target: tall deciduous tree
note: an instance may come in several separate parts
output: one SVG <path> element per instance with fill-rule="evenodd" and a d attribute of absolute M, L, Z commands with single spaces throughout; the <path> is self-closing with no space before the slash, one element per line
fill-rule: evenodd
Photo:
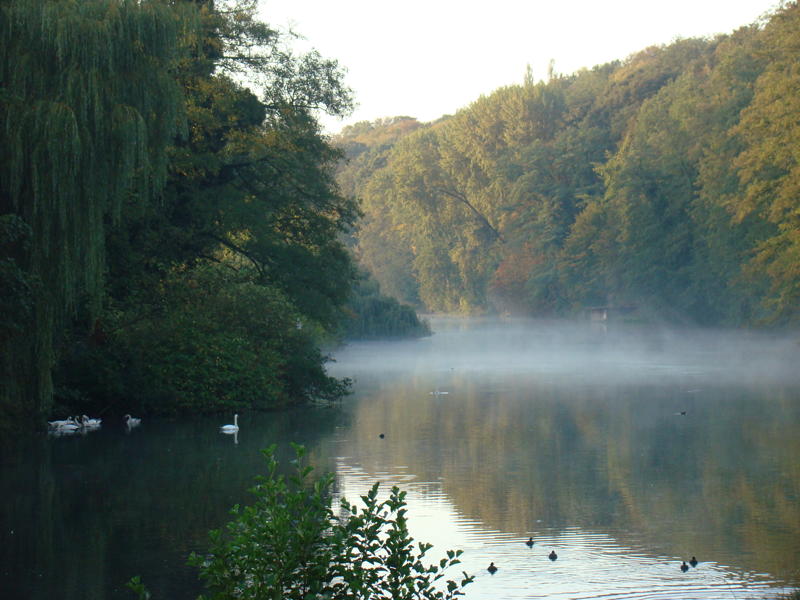
<path fill-rule="evenodd" d="M 600 303 L 637 303 L 644 314 L 711 324 L 782 323 L 797 321 L 800 301 L 800 243 L 797 204 L 800 157 L 798 153 L 797 97 L 800 12 L 797 2 L 785 2 L 770 18 L 714 39 L 687 39 L 645 49 L 623 60 L 534 83 L 529 72 L 522 85 L 504 87 L 385 149 L 378 168 L 349 172 L 350 185 L 363 194 L 368 226 L 360 233 L 359 246 L 364 263 L 382 275 L 385 290 L 418 287 L 421 302 L 431 310 L 511 309 L 536 314 L 569 311 Z"/>
<path fill-rule="evenodd" d="M 800 86 L 800 5 L 793 3 L 775 15 L 765 29 L 760 55 L 770 61 L 756 82 L 752 103 L 743 111 L 740 123 L 734 130 L 745 141 L 746 147 L 734 161 L 742 184 L 741 194 L 730 205 L 739 220 L 754 214 L 773 225 L 774 231 L 758 243 L 754 259 L 748 266 L 753 275 L 768 274 L 770 289 L 765 301 L 770 320 L 797 322 L 800 318 L 800 185 L 800 97 L 797 90 Z"/>
<path fill-rule="evenodd" d="M 171 147 L 168 179 L 160 203 L 147 210 L 133 210 L 109 240 L 110 307 L 104 316 L 104 358 L 90 348 L 88 354 L 116 374 L 123 387 L 99 406 L 115 409 L 120 399 L 154 412 L 263 408 L 342 393 L 343 386 L 326 376 L 318 345 L 320 334 L 337 328 L 356 273 L 341 238 L 358 216 L 355 203 L 338 192 L 332 173 L 340 154 L 322 136 L 314 114 L 318 109 L 337 114 L 348 109 L 352 101 L 337 65 L 314 54 L 293 56 L 279 33 L 257 19 L 254 1 L 200 2 L 201 27 L 191 55 L 178 66 L 177 75 L 185 91 L 189 135 Z M 64 385 L 77 391 L 100 388 L 92 402 L 103 399 L 103 383 L 90 380 L 92 371 L 77 381 L 67 369 Z M 75 362 L 85 362 L 84 345 L 76 343 Z"/>

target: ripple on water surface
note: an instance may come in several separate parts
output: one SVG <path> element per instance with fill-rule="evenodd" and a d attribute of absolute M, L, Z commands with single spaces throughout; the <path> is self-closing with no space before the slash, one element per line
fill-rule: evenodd
<path fill-rule="evenodd" d="M 352 502 L 365 493 L 376 479 L 381 481 L 384 496 L 392 485 L 398 485 L 407 492 L 411 534 L 418 540 L 434 543 L 434 548 L 427 554 L 431 561 L 437 561 L 446 549 L 463 549 L 462 563 L 448 572 L 448 578 L 460 580 L 461 571 L 476 575 L 474 582 L 465 589 L 467 600 L 499 599 L 608 600 L 718 600 L 773 599 L 789 591 L 768 575 L 739 571 L 711 562 L 701 562 L 684 574 L 680 569 L 683 557 L 653 556 L 643 549 L 621 546 L 612 536 L 579 528 L 553 529 L 515 533 L 502 532 L 486 528 L 483 524 L 460 515 L 442 490 L 440 483 L 415 481 L 402 466 L 397 471 L 369 475 L 340 459 L 337 470 L 341 493 Z M 499 567 L 494 576 L 486 570 L 491 561 Z M 547 556 L 554 549 L 559 557 L 553 562 Z M 530 548 L 525 543 L 529 536 L 535 540 Z"/>

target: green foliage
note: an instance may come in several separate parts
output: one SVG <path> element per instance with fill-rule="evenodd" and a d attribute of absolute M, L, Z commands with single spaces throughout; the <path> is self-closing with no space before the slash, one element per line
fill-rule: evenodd
<path fill-rule="evenodd" d="M 800 6 L 793 4 L 776 14 L 763 31 L 763 45 L 757 56 L 768 62 L 756 81 L 752 101 L 742 113 L 740 122 L 732 131 L 743 140 L 745 146 L 735 161 L 742 189 L 729 206 L 739 220 L 754 214 L 773 226 L 771 233 L 756 243 L 754 257 L 746 266 L 747 275 L 758 277 L 766 272 L 770 287 L 765 299 L 768 319 L 776 322 L 799 321 L 800 291 L 800 213 L 798 206 L 800 191 L 800 127 L 797 116 L 800 112 L 800 100 L 796 91 L 800 81 L 797 59 L 800 49 L 798 34 L 800 30 Z"/>
<path fill-rule="evenodd" d="M 208 413 L 223 410 L 269 409 L 312 398 L 336 398 L 346 391 L 347 384 L 326 376 L 313 327 L 303 327 L 303 318 L 279 290 L 255 283 L 219 267 L 206 267 L 176 273 L 164 282 L 156 309 L 151 306 L 147 311 L 107 313 L 108 319 L 97 325 L 102 332 L 87 343 L 73 348 L 63 361 L 59 373 L 60 397 L 79 390 L 88 397 L 77 407 L 74 398 L 65 397 L 62 402 L 83 410 L 111 409 L 120 412 L 134 409 L 151 413 Z"/>
<path fill-rule="evenodd" d="M 346 308 L 343 329 L 344 339 L 367 339 L 421 337 L 432 334 L 430 328 L 426 321 L 421 321 L 412 307 L 402 304 L 395 299 L 381 294 L 379 284 L 366 273 L 362 273 L 360 280 L 353 290 L 353 294 Z"/>
<path fill-rule="evenodd" d="M 30 228 L 19 216 L 12 214 L 0 215 L 0 257 L 0 287 L 3 291 L 0 302 L 0 344 L 22 334 L 32 326 L 36 292 L 39 288 L 37 278 L 20 267 L 18 260 L 27 250 L 32 233 Z"/>
<path fill-rule="evenodd" d="M 263 408 L 345 393 L 347 385 L 327 377 L 319 344 L 336 330 L 356 272 L 342 240 L 359 214 L 355 202 L 339 193 L 332 173 L 340 155 L 321 134 L 315 116 L 320 111 L 344 115 L 353 103 L 338 65 L 315 52 L 299 55 L 290 51 L 284 36 L 256 18 L 257 3 L 252 0 L 189 3 L 94 0 L 79 3 L 37 0 L 3 3 L 0 14 L 3 143 L 0 150 L 4 172 L 0 186 L 0 275 L 3 285 L 0 361 L 0 412 L 22 413 L 39 424 L 51 407 L 51 370 L 56 367 L 58 401 L 114 409 L 120 402 L 158 412 L 209 411 L 232 408 Z"/>
<path fill-rule="evenodd" d="M 50 371 L 57 356 L 63 326 L 80 304 L 97 311 L 102 297 L 104 268 L 104 237 L 110 222 L 118 219 L 123 201 L 133 194 L 144 204 L 164 185 L 167 146 L 181 130 L 182 93 L 172 73 L 183 50 L 179 39 L 194 27 L 194 11 L 191 5 L 114 0 L 59 1 L 49 0 L 11 0 L 0 7 L 0 215 L 14 215 L 31 230 L 26 243 L 0 247 L 3 278 L 10 280 L 11 304 L 32 315 L 22 332 L 0 338 L 0 422 L 8 415 L 32 423 L 41 422 L 50 408 L 52 387 Z M 27 288 L 35 283 L 40 285 L 31 305 Z"/>
<path fill-rule="evenodd" d="M 205 54 L 179 72 L 186 91 L 190 138 L 174 148 L 171 177 L 165 192 L 165 208 L 149 249 L 153 260 L 163 258 L 175 264 L 219 258 L 221 253 L 228 262 L 253 268 L 259 282 L 280 288 L 303 314 L 330 328 L 338 321 L 338 309 L 346 300 L 354 274 L 349 256 L 337 238 L 351 228 L 358 214 L 355 203 L 339 194 L 332 173 L 339 155 L 321 135 L 312 113 L 317 109 L 340 115 L 352 103 L 336 64 L 313 54 L 296 57 L 289 52 L 282 36 L 255 18 L 255 2 L 229 2 L 225 10 L 205 12 Z M 195 68 L 208 62 L 221 66 L 219 72 Z M 256 81 L 251 90 L 240 83 L 242 78 Z M 232 71 L 240 74 L 236 79 L 225 74 Z M 260 99 L 253 90 L 262 90 Z"/>
<path fill-rule="evenodd" d="M 136 576 L 126 583 L 126 587 L 127 587 L 135 593 L 140 600 L 150 600 L 151 595 L 144 584 L 141 581 L 140 577 Z"/>
<path fill-rule="evenodd" d="M 319 344 L 336 329 L 355 274 L 349 254 L 338 238 L 351 227 L 358 213 L 353 202 L 339 194 L 331 173 L 339 154 L 322 137 L 310 111 L 318 109 L 334 113 L 345 110 L 350 100 L 335 64 L 314 56 L 296 57 L 286 52 L 282 36 L 256 19 L 254 2 L 232 2 L 225 11 L 204 12 L 204 42 L 199 58 L 183 65 L 179 75 L 185 87 L 190 136 L 173 149 L 170 175 L 159 210 L 135 213 L 114 233 L 109 247 L 110 281 L 114 305 L 123 315 L 117 350 L 140 369 L 127 371 L 131 393 L 150 410 L 174 412 L 188 410 L 207 412 L 235 407 L 268 408 L 315 398 L 333 398 L 345 392 L 347 384 L 327 377 Z M 244 77 L 267 87 L 262 98 L 238 82 Z M 225 73 L 238 72 L 236 80 Z"/>
<path fill-rule="evenodd" d="M 597 304 L 635 305 L 654 318 L 712 325 L 785 324 L 800 320 L 798 189 L 797 89 L 800 7 L 789 1 L 763 22 L 714 39 L 688 39 L 646 49 L 623 60 L 534 83 L 528 75 L 521 85 L 503 87 L 440 122 L 417 127 L 413 133 L 392 137 L 393 122 L 366 125 L 339 140 L 357 159 L 341 168 L 339 178 L 361 198 L 365 218 L 355 240 L 358 258 L 391 295 L 434 311 L 510 311 L 536 315 L 569 314 Z"/>
<path fill-rule="evenodd" d="M 296 445 L 295 471 L 287 477 L 280 473 L 273 446 L 263 452 L 267 463 L 267 475 L 260 478 L 252 491 L 256 499 L 252 505 L 232 509 L 233 520 L 224 529 L 211 531 L 211 548 L 206 556 L 192 554 L 190 563 L 200 568 L 200 575 L 208 587 L 210 600 L 241 598 L 286 600 L 315 598 L 376 600 L 449 599 L 463 595 L 462 588 L 474 579 L 465 573 L 460 583 L 444 579 L 445 570 L 459 563 L 460 551 L 448 551 L 438 564 L 425 565 L 422 561 L 432 545 L 423 543 L 415 544 L 407 529 L 405 493 L 394 487 L 386 500 L 379 501 L 377 482 L 364 497 L 360 508 L 343 499 L 338 514 L 331 509 L 333 478 L 330 474 L 312 481 L 312 467 L 303 464 L 304 449 Z"/>

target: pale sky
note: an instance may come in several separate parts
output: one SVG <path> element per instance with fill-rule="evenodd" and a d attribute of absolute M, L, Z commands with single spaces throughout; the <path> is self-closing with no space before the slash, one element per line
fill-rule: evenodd
<path fill-rule="evenodd" d="M 779 0 L 672 0 L 665 2 L 642 0 L 489 0 L 478 3 L 468 0 L 404 0 L 395 3 L 372 0 L 259 0 L 261 18 L 274 27 L 294 29 L 325 57 L 336 59 L 346 70 L 346 83 L 355 91 L 356 111 L 345 120 L 321 119 L 331 134 L 348 124 L 385 117 L 407 115 L 426 122 L 454 112 L 502 86 L 522 82 L 527 64 L 531 65 L 535 80 L 546 79 L 548 61 L 554 59 L 556 72 L 566 74 L 624 57 L 653 44 L 667 44 L 675 39 L 728 33 L 775 9 Z"/>

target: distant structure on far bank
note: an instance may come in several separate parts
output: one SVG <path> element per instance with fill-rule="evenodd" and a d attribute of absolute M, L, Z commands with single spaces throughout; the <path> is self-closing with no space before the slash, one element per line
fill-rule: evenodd
<path fill-rule="evenodd" d="M 599 306 L 586 308 L 590 321 L 595 322 L 606 322 L 636 315 L 637 307 L 633 305 L 621 305 L 619 306 Z"/>

